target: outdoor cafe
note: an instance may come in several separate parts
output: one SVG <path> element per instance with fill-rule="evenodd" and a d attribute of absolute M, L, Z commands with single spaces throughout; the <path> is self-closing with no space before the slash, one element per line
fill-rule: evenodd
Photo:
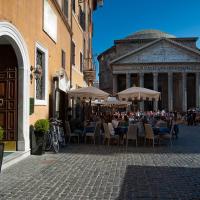
<path fill-rule="evenodd" d="M 69 91 L 69 98 L 79 99 L 82 104 L 82 114 L 84 117 L 75 118 L 65 122 L 65 127 L 69 143 L 70 142 L 100 144 L 111 145 L 109 144 L 118 145 L 126 145 L 126 148 L 132 140 L 135 146 L 142 145 L 152 145 L 154 148 L 154 144 L 160 144 L 165 140 L 171 147 L 172 143 L 172 139 L 178 137 L 177 115 L 172 112 L 146 111 L 147 112 L 135 111 L 133 105 L 135 101 L 140 101 L 144 100 L 153 101 L 158 101 L 160 97 L 160 92 L 144 88 L 136 87 L 129 88 L 120 92 L 114 97 L 112 97 L 107 93 L 95 87 L 90 86 L 84 88 L 76 89 Z"/>

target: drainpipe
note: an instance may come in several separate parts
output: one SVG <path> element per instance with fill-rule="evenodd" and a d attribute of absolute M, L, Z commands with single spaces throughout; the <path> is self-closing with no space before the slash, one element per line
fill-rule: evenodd
<path fill-rule="evenodd" d="M 72 57 L 75 55 L 72 55 L 72 45 L 73 39 L 72 41 L 73 33 L 73 25 L 72 14 L 73 10 L 72 12 L 73 7 L 72 4 L 72 0 L 69 2 L 71 3 L 70 8 L 70 12 L 71 18 L 70 16 L 71 30 L 72 34 L 71 35 L 70 50 L 71 50 L 70 53 L 70 90 L 72 87 L 72 74 L 73 76 L 72 71 Z M 72 109 L 72 119 L 74 116 L 73 117 L 74 113 L 73 115 L 74 98 L 71 102 L 71 98 L 70 100 L 68 95 L 68 102 L 67 109 L 69 106 L 69 102 Z M 67 114 L 68 116 L 68 111 Z"/>
<path fill-rule="evenodd" d="M 71 3 L 70 8 L 70 12 L 71 18 L 70 16 L 71 30 L 72 32 L 71 37 L 70 50 L 71 50 L 70 53 L 71 51 L 70 56 L 70 90 L 72 87 L 72 43 L 73 39 L 72 41 L 73 32 L 72 25 L 73 27 L 72 22 L 72 0 Z"/>

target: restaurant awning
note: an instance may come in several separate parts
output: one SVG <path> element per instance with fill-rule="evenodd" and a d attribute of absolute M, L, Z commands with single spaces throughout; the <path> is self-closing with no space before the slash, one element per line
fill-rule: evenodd
<path fill-rule="evenodd" d="M 151 100 L 149 101 L 154 100 L 158 101 L 160 97 L 160 92 L 152 90 L 146 88 L 138 87 L 132 87 L 130 88 L 129 88 L 118 93 L 117 94 L 120 100 Z"/>
<path fill-rule="evenodd" d="M 87 86 L 89 87 L 86 87 L 75 89 L 68 91 L 69 97 L 77 99 L 75 98 L 78 98 L 88 100 L 94 100 L 96 99 L 103 100 L 107 99 L 110 94 L 103 91 L 97 88 L 92 86 Z"/>

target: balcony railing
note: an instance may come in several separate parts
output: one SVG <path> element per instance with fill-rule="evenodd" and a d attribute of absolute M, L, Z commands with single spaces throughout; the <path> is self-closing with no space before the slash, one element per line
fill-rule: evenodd
<path fill-rule="evenodd" d="M 96 78 L 96 71 L 93 69 L 85 69 L 83 70 L 84 78 L 85 80 L 88 84 L 92 82 L 93 84 L 93 82 Z"/>

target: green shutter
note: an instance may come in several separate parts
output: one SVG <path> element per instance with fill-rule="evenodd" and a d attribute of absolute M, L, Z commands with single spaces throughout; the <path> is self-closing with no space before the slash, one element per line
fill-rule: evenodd
<path fill-rule="evenodd" d="M 31 97 L 30 100 L 30 110 L 29 115 L 33 114 L 34 112 L 34 98 Z"/>

